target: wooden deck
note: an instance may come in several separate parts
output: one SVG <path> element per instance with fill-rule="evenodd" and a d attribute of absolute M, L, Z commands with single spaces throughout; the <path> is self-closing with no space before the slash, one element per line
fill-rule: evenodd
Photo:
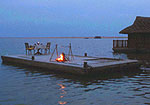
<path fill-rule="evenodd" d="M 40 68 L 44 70 L 44 69 L 54 71 L 70 73 L 75 74 L 87 74 L 100 72 L 104 71 L 115 70 L 122 70 L 133 68 L 138 68 L 140 65 L 137 60 L 122 60 L 118 59 L 104 58 L 91 57 L 87 56 L 88 57 L 75 55 L 73 60 L 64 62 L 65 63 L 60 62 L 56 62 L 55 59 L 57 57 L 52 57 L 54 58 L 50 61 L 49 62 L 50 56 L 51 55 L 40 55 L 34 56 L 35 58 L 36 59 L 32 60 L 32 56 L 26 55 L 10 55 L 8 56 L 2 56 L 3 63 L 7 63 L 23 65 L 28 66 Z M 134 69 L 130 69 L 132 70 Z"/>

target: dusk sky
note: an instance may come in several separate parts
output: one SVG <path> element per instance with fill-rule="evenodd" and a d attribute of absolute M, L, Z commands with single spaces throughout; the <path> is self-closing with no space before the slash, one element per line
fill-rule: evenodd
<path fill-rule="evenodd" d="M 55 37 L 66 36 L 71 37 L 98 36 L 96 35 L 105 36 L 119 36 L 119 31 L 128 26 L 132 24 L 137 16 L 150 17 L 150 0 L 0 0 L 0 37 Z"/>

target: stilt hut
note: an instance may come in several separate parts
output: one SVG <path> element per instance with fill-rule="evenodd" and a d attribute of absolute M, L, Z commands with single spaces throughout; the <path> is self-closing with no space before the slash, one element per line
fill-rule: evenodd
<path fill-rule="evenodd" d="M 150 17 L 143 17 L 137 16 L 133 24 L 130 26 L 124 29 L 119 32 L 121 34 L 128 34 L 128 40 L 113 40 L 113 48 L 114 52 L 150 52 Z"/>

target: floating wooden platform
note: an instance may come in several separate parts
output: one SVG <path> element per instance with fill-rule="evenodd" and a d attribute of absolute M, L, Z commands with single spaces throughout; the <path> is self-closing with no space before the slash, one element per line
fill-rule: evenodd
<path fill-rule="evenodd" d="M 33 57 L 36 59 L 32 60 L 32 56 L 26 55 L 9 55 L 7 56 L 1 56 L 3 63 L 10 63 L 22 65 L 40 68 L 40 69 L 45 70 L 55 71 L 59 72 L 63 72 L 75 74 L 88 74 L 100 72 L 111 71 L 115 71 L 120 70 L 118 71 L 129 70 L 133 71 L 132 70 L 139 67 L 140 65 L 137 60 L 123 60 L 119 59 L 103 58 L 92 57 L 86 56 L 88 57 L 83 56 L 79 56 L 75 55 L 73 60 L 64 62 L 56 62 L 55 59 L 57 57 L 53 57 L 52 61 L 49 61 L 50 57 L 50 55 L 38 55 Z"/>

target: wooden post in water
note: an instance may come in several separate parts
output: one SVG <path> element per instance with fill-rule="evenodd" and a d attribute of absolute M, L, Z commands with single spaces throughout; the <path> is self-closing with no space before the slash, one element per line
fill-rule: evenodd
<path fill-rule="evenodd" d="M 83 68 L 84 66 L 84 72 L 88 71 L 87 70 L 87 62 L 84 62 Z"/>
<path fill-rule="evenodd" d="M 34 58 L 36 57 L 32 56 L 32 60 L 36 59 Z"/>
<path fill-rule="evenodd" d="M 84 56 L 87 57 L 87 53 L 85 53 Z"/>

